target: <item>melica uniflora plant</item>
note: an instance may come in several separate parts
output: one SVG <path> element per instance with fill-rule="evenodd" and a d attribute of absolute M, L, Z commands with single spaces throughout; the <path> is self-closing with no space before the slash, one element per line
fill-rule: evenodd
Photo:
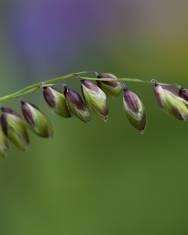
<path fill-rule="evenodd" d="M 80 72 L 58 77 L 39 83 L 28 86 L 12 94 L 0 98 L 0 103 L 23 96 L 36 90 L 42 88 L 43 93 L 43 97 L 47 104 L 58 116 L 69 119 L 75 117 L 86 123 L 90 121 L 93 114 L 105 121 L 108 121 L 109 107 L 109 101 L 110 97 L 122 96 L 124 110 L 130 124 L 140 132 L 143 132 L 146 126 L 146 113 L 144 105 L 141 99 L 134 91 L 130 90 L 125 82 L 147 83 L 153 85 L 154 94 L 159 105 L 165 112 L 175 117 L 176 119 L 186 121 L 188 120 L 188 90 L 176 84 L 173 89 L 173 85 L 159 83 L 156 81 L 144 81 L 139 79 L 123 78 L 119 78 L 110 73 L 94 73 L 96 77 L 88 77 L 84 76 L 90 73 L 86 72 Z M 52 125 L 48 117 L 37 107 L 28 101 L 22 100 L 21 103 L 21 112 L 19 113 L 6 106 L 1 106 L 0 127 L 0 155 L 5 157 L 11 143 L 21 150 L 26 150 L 29 144 L 29 129 L 42 138 L 49 138 L 53 136 L 53 130 Z M 69 78 L 77 78 L 80 83 L 81 92 L 76 91 L 65 84 L 61 90 L 55 82 Z"/>

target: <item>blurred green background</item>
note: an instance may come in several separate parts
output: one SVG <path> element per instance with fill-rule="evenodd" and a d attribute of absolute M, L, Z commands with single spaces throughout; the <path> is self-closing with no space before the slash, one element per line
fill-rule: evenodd
<path fill-rule="evenodd" d="M 31 146 L 25 154 L 12 147 L 8 159 L 0 161 L 0 235 L 41 235 L 45 234 L 84 235 L 112 235 L 116 234 L 143 235 L 165 235 L 188 234 L 187 212 L 188 208 L 188 170 L 187 137 L 188 124 L 177 121 L 162 112 L 156 104 L 150 85 L 130 84 L 130 88 L 137 92 L 145 104 L 147 110 L 148 124 L 144 136 L 130 127 L 122 108 L 122 97 L 110 100 L 110 118 L 106 124 L 94 117 L 91 123 L 86 125 L 75 119 L 68 120 L 62 119 L 51 113 L 43 99 L 40 91 L 25 98 L 37 105 L 49 115 L 54 125 L 55 135 L 52 140 L 43 140 L 31 134 Z M 150 79 L 154 78 L 165 82 L 178 82 L 188 87 L 187 74 L 188 48 L 187 12 L 188 6 L 188 1 L 157 0 L 102 0 L 98 1 L 78 0 L 0 0 L 0 96 L 5 95 L 35 81 L 42 81 L 61 74 L 85 70 L 94 70 L 102 72 L 110 72 L 122 77 L 135 77 L 145 79 Z M 7 103 L 19 111 L 19 100 Z M 65 81 L 76 88 L 76 82 Z"/>

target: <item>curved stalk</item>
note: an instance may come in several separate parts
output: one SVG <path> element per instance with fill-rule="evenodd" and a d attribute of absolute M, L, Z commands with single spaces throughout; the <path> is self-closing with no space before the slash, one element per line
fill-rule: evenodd
<path fill-rule="evenodd" d="M 72 73 L 56 77 L 42 82 L 38 82 L 27 86 L 11 94 L 0 97 L 0 102 L 3 102 L 11 100 L 16 98 L 21 97 L 25 95 L 33 92 L 45 86 L 51 86 L 55 84 L 56 82 L 71 78 L 74 78 L 83 79 L 97 81 L 97 80 L 104 81 L 110 81 L 114 79 L 106 78 L 95 78 L 82 76 L 82 75 L 90 73 L 87 71 L 83 71 L 81 72 Z M 129 82 L 147 84 L 153 84 L 153 81 L 147 81 L 135 78 L 118 78 L 119 81 Z M 168 85 L 170 84 L 162 83 L 158 83 L 161 85 Z"/>

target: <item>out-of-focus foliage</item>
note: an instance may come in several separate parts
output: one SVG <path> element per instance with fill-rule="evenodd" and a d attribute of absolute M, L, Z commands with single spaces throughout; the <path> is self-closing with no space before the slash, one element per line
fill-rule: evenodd
<path fill-rule="evenodd" d="M 153 95 L 153 90 L 149 85 L 130 84 L 130 89 L 136 92 L 142 99 L 148 114 L 148 124 L 144 135 L 140 135 L 133 129 L 129 125 L 123 110 L 122 97 L 115 99 L 110 97 L 110 115 L 107 123 L 94 118 L 91 123 L 86 125 L 78 120 L 64 119 L 52 113 L 42 97 L 42 90 L 23 99 L 34 103 L 50 116 L 54 126 L 55 132 L 53 139 L 49 140 L 40 139 L 30 132 L 32 145 L 25 154 L 11 147 L 8 159 L 0 161 L 0 218 L 1 235 L 36 235 L 51 234 L 82 235 L 108 235 L 112 234 L 147 235 L 176 235 L 188 233 L 187 216 L 188 205 L 187 201 L 188 193 L 187 185 L 188 171 L 187 143 L 188 139 L 187 134 L 188 122 L 181 123 L 163 113 L 157 105 Z M 1 83 L 0 94 L 3 95 L 35 81 L 41 81 L 60 74 L 83 70 L 90 70 L 100 72 L 111 72 L 117 75 L 147 79 L 155 79 L 167 82 L 178 82 L 188 87 L 187 76 L 188 47 L 187 12 L 188 5 L 187 1 L 121 0 L 114 1 L 110 0 L 95 1 L 81 0 L 0 0 L 0 79 Z M 75 89 L 79 90 L 74 80 L 65 82 Z M 9 103 L 19 112 L 19 101 Z"/>

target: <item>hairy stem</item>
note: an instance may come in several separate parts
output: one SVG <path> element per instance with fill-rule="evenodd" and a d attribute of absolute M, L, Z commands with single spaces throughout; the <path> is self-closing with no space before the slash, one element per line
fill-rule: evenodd
<path fill-rule="evenodd" d="M 0 97 L 0 102 L 3 102 L 11 100 L 16 98 L 21 97 L 25 95 L 33 92 L 45 86 L 51 86 L 55 84 L 56 82 L 71 78 L 83 79 L 97 81 L 97 80 L 104 81 L 110 81 L 114 79 L 106 78 L 98 78 L 86 77 L 82 75 L 87 74 L 90 72 L 84 71 L 83 71 L 81 72 L 72 73 L 56 77 L 49 80 L 43 81 L 44 82 L 39 82 L 29 85 L 24 88 L 17 91 L 8 95 L 7 95 Z M 153 82 L 151 81 L 147 81 L 135 78 L 118 78 L 119 81 L 131 82 L 136 83 L 149 84 L 153 84 Z M 163 85 L 168 85 L 170 84 L 160 83 L 158 84 Z"/>

